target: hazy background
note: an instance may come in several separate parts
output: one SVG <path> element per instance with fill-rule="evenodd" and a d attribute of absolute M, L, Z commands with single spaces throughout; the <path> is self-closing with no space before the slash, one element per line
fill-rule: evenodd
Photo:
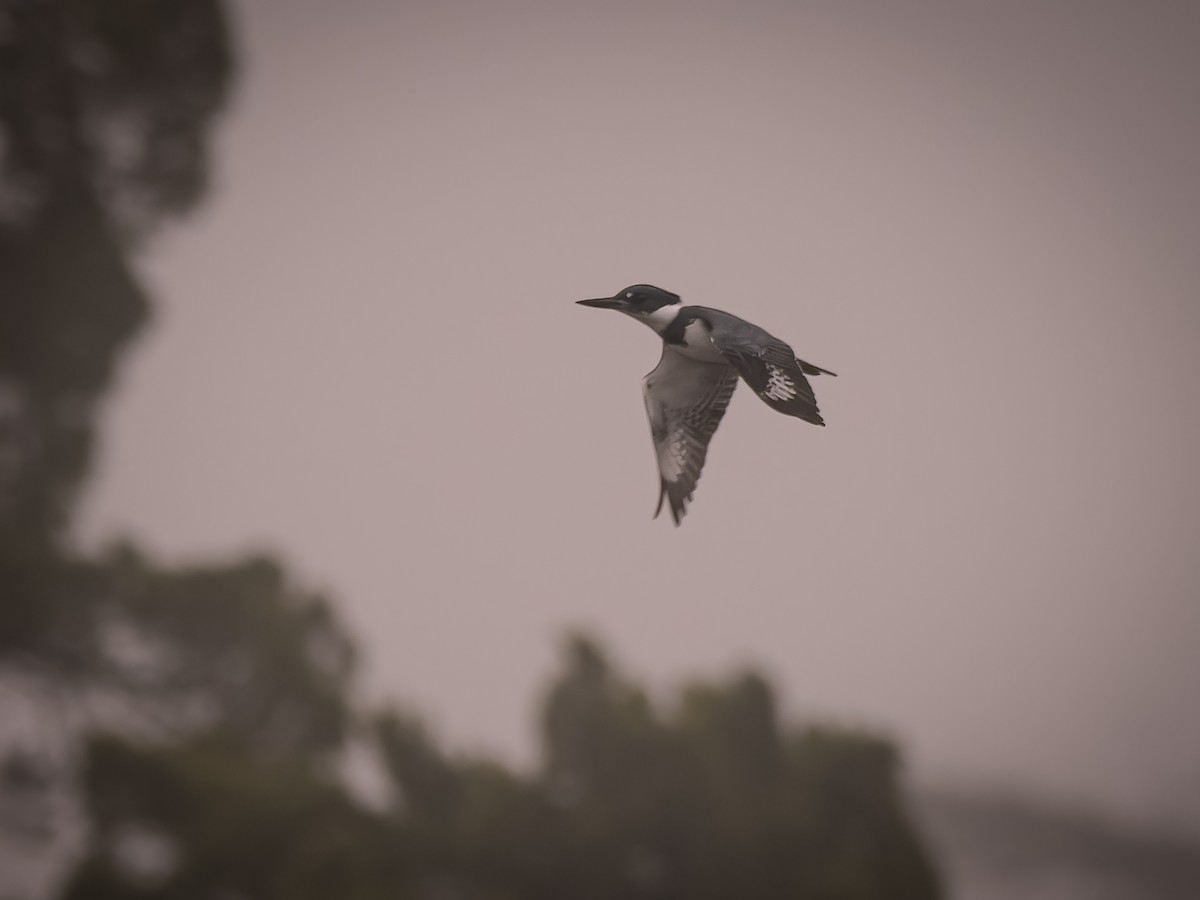
<path fill-rule="evenodd" d="M 559 633 L 572 623 L 592 627 L 655 685 L 754 659 L 772 674 L 791 710 L 883 725 L 901 738 L 917 778 L 1009 784 L 1200 832 L 1200 477 L 1200 353 L 1200 8 L 1188 3 L 824 4 L 776 3 L 606 4 L 253 0 L 234 5 L 244 70 L 217 148 L 218 180 L 200 214 L 153 246 L 143 270 L 157 299 L 155 326 L 130 359 L 110 413 L 82 534 L 87 544 L 126 530 L 176 560 L 258 545 L 278 549 L 336 595 L 365 648 L 371 686 L 429 708 L 452 741 L 528 758 L 531 715 Z M 743 388 L 715 439 L 692 511 L 680 529 L 651 518 L 657 483 L 638 381 L 657 362 L 657 339 L 624 318 L 571 305 L 645 280 L 760 323 L 841 378 L 816 380 L 826 430 L 773 415 Z"/>

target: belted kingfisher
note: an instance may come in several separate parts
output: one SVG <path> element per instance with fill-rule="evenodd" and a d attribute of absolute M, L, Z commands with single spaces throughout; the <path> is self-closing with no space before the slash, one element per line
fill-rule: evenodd
<path fill-rule="evenodd" d="M 621 311 L 651 327 L 663 339 L 663 352 L 657 367 L 643 379 L 643 392 L 660 474 L 660 494 L 654 516 L 658 517 L 666 498 L 677 527 L 691 499 L 705 460 L 707 448 L 731 399 L 739 375 L 773 410 L 824 426 L 814 394 L 804 375 L 836 374 L 798 359 L 791 347 L 757 326 L 728 313 L 708 307 L 683 305 L 680 296 L 652 285 L 640 284 L 625 288 L 612 297 L 577 301 L 580 305 Z"/>

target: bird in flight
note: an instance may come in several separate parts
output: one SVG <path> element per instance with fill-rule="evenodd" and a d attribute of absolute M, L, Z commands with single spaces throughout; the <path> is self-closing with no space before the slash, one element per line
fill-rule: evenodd
<path fill-rule="evenodd" d="M 757 326 L 731 314 L 716 309 L 682 304 L 680 296 L 651 285 L 638 284 L 626 288 L 611 297 L 577 301 L 584 306 L 621 311 L 651 327 L 663 340 L 662 356 L 656 368 L 643 378 L 643 393 L 660 475 L 660 493 L 654 517 L 658 516 L 666 499 L 677 527 L 693 495 L 711 441 L 741 376 L 756 394 L 773 409 L 816 425 L 825 425 L 806 375 L 836 374 L 797 358 L 790 346 Z"/>

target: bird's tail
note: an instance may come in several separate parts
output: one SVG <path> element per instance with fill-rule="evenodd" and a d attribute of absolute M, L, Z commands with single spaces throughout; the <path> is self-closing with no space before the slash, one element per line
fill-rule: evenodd
<path fill-rule="evenodd" d="M 675 525 L 679 526 L 682 518 L 686 511 L 686 502 L 692 499 L 691 493 L 685 493 L 683 488 L 660 477 L 660 493 L 654 514 L 654 518 L 658 517 L 663 508 L 664 500 L 669 500 L 669 508 Z"/>
<path fill-rule="evenodd" d="M 837 377 L 836 373 L 796 358 L 795 362 L 804 374 L 814 376 L 824 374 Z"/>

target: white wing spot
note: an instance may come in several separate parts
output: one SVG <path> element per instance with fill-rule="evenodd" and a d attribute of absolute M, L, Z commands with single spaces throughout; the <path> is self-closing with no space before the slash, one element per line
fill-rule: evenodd
<path fill-rule="evenodd" d="M 769 366 L 769 376 L 768 383 L 763 393 L 767 397 L 774 400 L 785 402 L 795 398 L 797 391 L 794 383 L 788 375 L 780 368 L 773 366 Z"/>
<path fill-rule="evenodd" d="M 626 298 L 631 298 L 633 297 L 633 293 L 631 292 L 627 292 L 626 294 Z"/>

